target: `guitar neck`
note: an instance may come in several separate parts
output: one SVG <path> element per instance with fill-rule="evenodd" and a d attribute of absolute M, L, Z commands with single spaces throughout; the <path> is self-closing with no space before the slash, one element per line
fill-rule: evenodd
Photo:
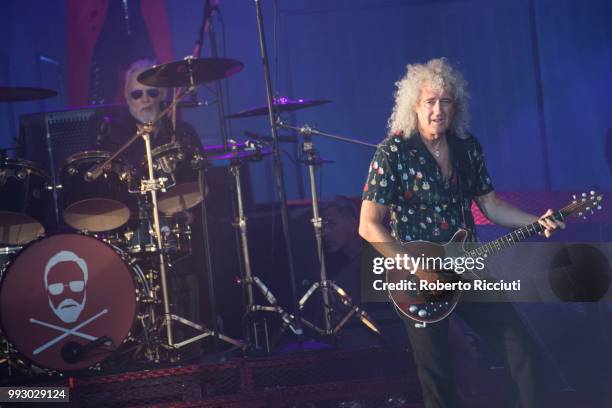
<path fill-rule="evenodd" d="M 503 249 L 511 246 L 544 231 L 544 227 L 536 221 L 537 222 L 521 227 L 495 240 L 482 245 L 479 247 L 466 253 L 465 257 L 484 257 L 490 255 Z M 577 211 L 578 207 L 573 204 L 571 204 L 554 213 L 550 216 L 548 218 L 558 221 L 564 221 L 566 217 Z"/>

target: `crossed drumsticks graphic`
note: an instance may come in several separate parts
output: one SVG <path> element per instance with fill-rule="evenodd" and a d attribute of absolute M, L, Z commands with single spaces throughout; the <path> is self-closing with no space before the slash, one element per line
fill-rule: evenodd
<path fill-rule="evenodd" d="M 70 329 L 44 322 L 38 320 L 30 317 L 30 322 L 34 323 L 50 328 L 63 332 L 63 333 L 33 351 L 33 354 L 36 355 L 40 353 L 70 335 L 77 336 L 92 341 L 98 338 L 84 333 L 79 332 L 78 330 L 105 314 L 108 313 L 108 309 L 103 309 L 102 311 L 83 322 L 74 327 Z"/>

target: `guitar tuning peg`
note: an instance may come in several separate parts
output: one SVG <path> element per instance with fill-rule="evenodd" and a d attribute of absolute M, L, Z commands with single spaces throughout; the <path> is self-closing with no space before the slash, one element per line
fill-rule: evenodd
<path fill-rule="evenodd" d="M 578 216 L 582 216 L 584 214 L 582 212 L 578 212 Z"/>
<path fill-rule="evenodd" d="M 600 206 L 599 204 L 597 207 L 597 210 L 601 210 L 602 208 L 601 204 Z"/>
<path fill-rule="evenodd" d="M 582 197 L 586 197 L 586 193 L 582 193 Z"/>
<path fill-rule="evenodd" d="M 591 208 L 590 207 L 586 207 L 586 209 L 588 212 Z"/>
<path fill-rule="evenodd" d="M 590 193 L 590 195 L 594 196 L 595 195 L 595 191 L 593 190 L 591 190 Z"/>

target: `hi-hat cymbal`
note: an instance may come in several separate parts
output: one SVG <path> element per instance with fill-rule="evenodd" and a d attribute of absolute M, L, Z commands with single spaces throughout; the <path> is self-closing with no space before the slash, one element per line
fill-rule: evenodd
<path fill-rule="evenodd" d="M 268 155 L 272 154 L 272 149 L 266 146 L 257 144 L 239 142 L 233 144 L 226 149 L 221 145 L 205 146 L 204 153 L 209 160 L 218 161 L 235 161 L 256 160 Z"/>
<path fill-rule="evenodd" d="M 42 88 L 24 87 L 0 87 L 0 102 L 9 102 L 24 101 L 37 100 L 44 99 L 56 96 L 58 93 L 54 90 Z"/>
<path fill-rule="evenodd" d="M 193 83 L 199 85 L 223 79 L 240 72 L 243 68 L 244 64 L 237 60 L 225 58 L 189 58 L 182 60 L 155 66 L 141 73 L 136 79 L 141 83 L 150 86 L 166 88 L 183 87 L 187 87 L 191 85 L 190 76 L 193 75 Z"/>
<path fill-rule="evenodd" d="M 293 111 L 325 104 L 333 102 L 330 100 L 318 100 L 296 99 L 292 99 L 284 97 L 281 97 L 274 100 L 274 105 L 278 112 L 282 112 Z M 242 118 L 255 116 L 268 115 L 268 106 L 266 105 L 241 111 L 241 112 L 226 115 L 226 118 Z"/>

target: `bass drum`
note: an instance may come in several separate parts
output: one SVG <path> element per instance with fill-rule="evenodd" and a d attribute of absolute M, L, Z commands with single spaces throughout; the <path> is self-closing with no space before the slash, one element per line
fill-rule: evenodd
<path fill-rule="evenodd" d="M 25 160 L 0 158 L 0 243 L 10 245 L 23 245 L 43 235 L 45 231 L 43 224 L 47 217 L 48 208 L 51 203 L 50 184 L 48 175 L 33 163 Z"/>
<path fill-rule="evenodd" d="M 141 269 L 129 260 L 123 252 L 93 237 L 75 234 L 58 234 L 32 242 L 18 253 L 7 265 L 0 284 L 0 323 L 3 335 L 17 352 L 35 365 L 43 368 L 62 371 L 78 370 L 91 367 L 109 357 L 127 340 L 132 340 L 133 334 L 148 329 L 149 285 Z"/>

